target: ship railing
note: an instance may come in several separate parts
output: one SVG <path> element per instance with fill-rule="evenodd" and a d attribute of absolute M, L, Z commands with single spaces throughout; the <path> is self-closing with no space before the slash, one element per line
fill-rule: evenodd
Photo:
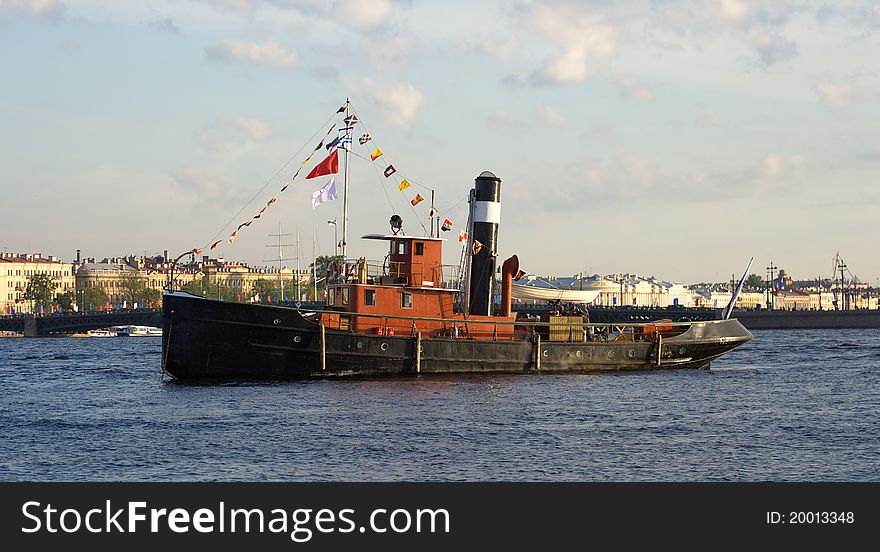
<path fill-rule="evenodd" d="M 372 331 L 380 335 L 409 335 L 414 337 L 418 334 L 425 336 L 461 339 L 486 339 L 516 341 L 528 340 L 540 336 L 542 340 L 556 342 L 655 342 L 659 336 L 668 337 L 681 334 L 694 324 L 713 324 L 727 322 L 722 320 L 674 322 L 668 321 L 611 323 L 538 321 L 519 321 L 484 319 L 414 317 L 313 309 L 298 309 L 304 312 L 313 313 L 322 317 L 322 324 L 328 329 L 351 330 L 353 320 L 360 318 L 379 320 L 379 324 L 371 326 Z M 440 329 L 436 327 L 438 323 L 444 324 Z M 324 318 L 325 314 L 334 316 Z"/>
<path fill-rule="evenodd" d="M 369 260 L 365 258 L 348 259 L 331 263 L 328 268 L 327 282 L 331 284 L 341 284 L 345 283 L 366 284 L 418 285 L 427 280 L 452 289 L 457 289 L 460 281 L 460 268 L 456 265 L 443 265 L 430 271 L 412 272 L 406 268 L 410 264 L 387 259 L 383 261 Z"/>
<path fill-rule="evenodd" d="M 357 259 L 347 259 L 330 263 L 328 267 L 327 278 L 327 282 L 331 284 L 348 283 L 360 283 L 362 284 L 373 283 L 386 274 L 388 269 L 387 262 L 359 258 Z"/>

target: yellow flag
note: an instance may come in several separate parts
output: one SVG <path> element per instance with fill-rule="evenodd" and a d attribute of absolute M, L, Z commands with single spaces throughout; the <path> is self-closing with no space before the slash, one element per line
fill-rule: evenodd
<path fill-rule="evenodd" d="M 375 148 L 377 149 L 371 154 L 371 160 L 375 160 L 379 157 L 383 155 L 383 153 L 379 148 Z"/>
<path fill-rule="evenodd" d="M 399 191 L 402 191 L 407 188 L 411 186 L 410 185 L 407 180 L 404 179 L 399 183 L 398 188 Z"/>

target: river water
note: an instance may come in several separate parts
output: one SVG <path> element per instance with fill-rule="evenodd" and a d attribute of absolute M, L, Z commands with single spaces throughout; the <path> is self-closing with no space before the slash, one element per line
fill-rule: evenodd
<path fill-rule="evenodd" d="M 880 330 L 755 331 L 755 340 L 714 362 L 711 370 L 575 375 L 525 375 L 383 380 L 185 385 L 163 380 L 160 371 L 161 342 L 159 338 L 0 339 L 0 480 L 132 481 L 136 480 L 345 481 L 507 480 L 646 481 L 873 481 L 880 480 Z"/>

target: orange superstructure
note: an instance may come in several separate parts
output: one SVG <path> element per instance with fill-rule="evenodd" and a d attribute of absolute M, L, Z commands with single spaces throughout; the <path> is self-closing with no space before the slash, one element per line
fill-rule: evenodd
<path fill-rule="evenodd" d="M 512 339 L 514 326 L 510 324 L 474 323 L 480 321 L 515 321 L 512 315 L 501 317 L 469 315 L 454 312 L 454 303 L 459 290 L 452 285 L 455 267 L 443 266 L 442 261 L 442 239 L 399 235 L 366 235 L 365 239 L 383 240 L 389 242 L 389 252 L 382 264 L 370 264 L 364 259 L 336 264 L 328 277 L 327 309 L 335 312 L 323 314 L 323 323 L 329 327 L 352 330 L 357 333 L 388 335 L 413 335 L 420 332 L 423 337 L 468 337 L 476 339 Z"/>

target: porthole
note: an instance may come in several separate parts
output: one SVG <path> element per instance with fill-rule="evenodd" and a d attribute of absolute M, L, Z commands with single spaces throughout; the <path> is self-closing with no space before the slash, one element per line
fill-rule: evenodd
<path fill-rule="evenodd" d="M 576 350 L 576 356 L 577 358 L 581 358 L 582 356 L 582 351 L 578 350 L 577 352 Z"/>
<path fill-rule="evenodd" d="M 544 350 L 542 354 L 543 354 L 544 357 L 548 357 L 549 356 L 549 352 L 548 350 Z"/>
<path fill-rule="evenodd" d="M 380 349 L 383 351 L 387 351 L 388 349 L 388 345 L 387 343 L 383 343 L 380 345 Z"/>
<path fill-rule="evenodd" d="M 282 321 L 281 319 L 277 318 L 273 320 L 273 324 L 277 326 L 281 325 Z"/>
<path fill-rule="evenodd" d="M 635 358 L 636 354 L 635 350 L 634 349 L 630 349 L 627 354 L 630 359 L 631 359 Z"/>
<path fill-rule="evenodd" d="M 680 347 L 678 351 L 680 353 L 678 354 L 684 355 L 686 352 L 686 348 L 684 347 Z"/>
<path fill-rule="evenodd" d="M 294 342 L 296 343 L 300 343 L 302 339 L 300 335 L 295 335 L 293 339 Z"/>
<path fill-rule="evenodd" d="M 609 350 L 607 353 L 607 358 L 610 359 L 614 359 L 615 357 L 615 351 L 613 350 Z"/>
<path fill-rule="evenodd" d="M 364 348 L 364 344 L 362 341 L 358 341 L 356 344 L 357 349 L 362 349 Z"/>

